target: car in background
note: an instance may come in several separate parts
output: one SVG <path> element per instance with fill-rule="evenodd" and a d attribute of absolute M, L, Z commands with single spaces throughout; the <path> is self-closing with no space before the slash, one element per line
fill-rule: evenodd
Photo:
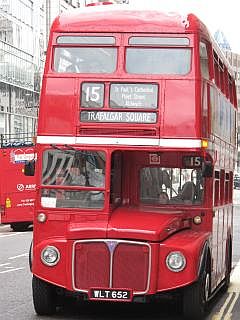
<path fill-rule="evenodd" d="M 239 174 L 235 174 L 234 177 L 233 183 L 234 185 L 234 189 L 240 189 L 240 175 Z"/>

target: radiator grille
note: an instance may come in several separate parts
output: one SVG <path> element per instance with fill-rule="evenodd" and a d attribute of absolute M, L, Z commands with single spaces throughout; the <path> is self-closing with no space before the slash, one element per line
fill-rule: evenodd
<path fill-rule="evenodd" d="M 148 288 L 150 263 L 151 256 L 150 253 L 150 246 L 143 243 L 126 241 L 112 240 L 100 241 L 80 241 L 75 243 L 74 264 L 73 276 L 74 282 L 74 288 L 79 291 L 88 291 L 90 287 L 115 288 L 125 288 L 132 289 L 134 293 L 146 292 Z"/>
<path fill-rule="evenodd" d="M 113 274 L 113 287 L 118 288 L 132 288 L 136 291 L 142 291 L 146 290 L 148 277 L 149 257 L 148 248 L 145 246 L 125 244 L 119 244 L 116 249 L 114 253 Z"/>
<path fill-rule="evenodd" d="M 75 276 L 75 284 L 76 288 L 80 288 L 85 289 L 92 287 L 108 287 L 109 283 L 109 275 L 110 267 L 109 263 L 110 259 L 110 254 L 108 249 L 104 243 L 93 242 L 91 243 L 77 244 L 75 248 L 75 260 L 74 264 Z"/>

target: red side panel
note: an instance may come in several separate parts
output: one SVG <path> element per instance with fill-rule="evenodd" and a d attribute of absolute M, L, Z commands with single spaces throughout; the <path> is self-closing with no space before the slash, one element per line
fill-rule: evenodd
<path fill-rule="evenodd" d="M 197 122 L 199 118 L 198 110 L 200 110 L 199 106 L 197 106 L 196 101 L 195 81 L 189 80 L 170 80 L 166 81 L 165 96 L 165 106 L 163 112 L 163 121 L 161 133 L 161 137 L 168 138 L 190 138 L 199 137 L 200 128 Z"/>
<path fill-rule="evenodd" d="M 75 117 L 77 117 L 76 107 L 74 104 L 76 103 L 75 90 L 75 79 L 69 78 L 48 78 L 43 81 L 43 86 L 41 96 L 40 111 L 39 115 L 38 130 L 38 135 L 76 135 L 76 129 L 73 124 L 76 123 Z"/>

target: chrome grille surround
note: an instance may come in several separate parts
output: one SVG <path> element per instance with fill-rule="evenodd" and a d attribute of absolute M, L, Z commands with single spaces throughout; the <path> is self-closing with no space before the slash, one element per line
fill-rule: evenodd
<path fill-rule="evenodd" d="M 119 244 L 123 244 L 138 245 L 147 247 L 149 251 L 148 269 L 147 274 L 147 283 L 146 287 L 144 291 L 133 291 L 133 295 L 140 295 L 145 294 L 148 292 L 150 284 L 151 267 L 152 253 L 150 244 L 144 242 L 113 239 L 92 239 L 88 240 L 78 240 L 73 243 L 72 258 L 72 285 L 74 290 L 78 292 L 88 293 L 88 290 L 82 289 L 77 288 L 75 284 L 75 252 L 76 252 L 75 248 L 78 243 L 95 243 L 93 242 L 104 243 L 108 247 L 110 254 L 110 273 L 109 278 L 110 276 L 109 288 L 112 288 L 113 270 L 113 256 L 115 249 Z"/>

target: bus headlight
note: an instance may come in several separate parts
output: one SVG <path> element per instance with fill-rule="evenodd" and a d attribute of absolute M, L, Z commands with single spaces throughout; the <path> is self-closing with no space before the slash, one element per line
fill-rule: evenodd
<path fill-rule="evenodd" d="M 57 264 L 60 259 L 60 254 L 59 250 L 55 247 L 53 246 L 48 246 L 42 250 L 41 255 L 41 259 L 44 264 L 48 266 L 53 266 Z"/>
<path fill-rule="evenodd" d="M 179 272 L 183 270 L 185 268 L 186 264 L 186 259 L 182 253 L 180 252 L 170 252 L 167 257 L 166 260 L 166 264 L 169 269 L 174 272 Z"/>
<path fill-rule="evenodd" d="M 45 213 L 39 213 L 37 217 L 37 220 L 42 223 L 44 223 L 47 219 L 47 217 Z"/>

